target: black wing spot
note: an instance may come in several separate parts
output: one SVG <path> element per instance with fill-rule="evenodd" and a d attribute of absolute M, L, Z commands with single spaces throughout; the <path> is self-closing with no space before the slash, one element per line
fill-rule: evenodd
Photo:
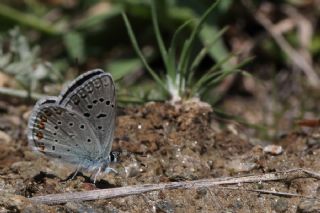
<path fill-rule="evenodd" d="M 57 122 L 59 126 L 60 125 L 63 123 L 60 121 Z"/>
<path fill-rule="evenodd" d="M 97 114 L 97 118 L 102 118 L 107 116 L 108 115 L 102 113 L 98 115 Z"/>
<path fill-rule="evenodd" d="M 58 140 L 56 139 L 53 141 L 58 142 Z"/>
<path fill-rule="evenodd" d="M 70 152 L 70 149 L 67 149 L 67 152 Z"/>
<path fill-rule="evenodd" d="M 87 106 L 88 109 L 92 109 L 93 107 L 94 106 L 90 104 L 88 105 Z"/>
<path fill-rule="evenodd" d="M 55 150 L 55 146 L 52 146 L 52 150 Z"/>
<path fill-rule="evenodd" d="M 59 129 L 59 127 L 58 126 L 54 126 L 55 129 Z"/>
<path fill-rule="evenodd" d="M 94 103 L 92 104 L 95 104 L 99 101 L 95 99 L 96 100 L 91 101 Z"/>
<path fill-rule="evenodd" d="M 106 101 L 106 105 L 110 105 L 110 101 Z"/>
<path fill-rule="evenodd" d="M 90 113 L 87 112 L 83 114 L 85 117 L 90 117 Z"/>
<path fill-rule="evenodd" d="M 102 102 L 105 100 L 102 98 L 100 98 L 99 101 Z"/>
<path fill-rule="evenodd" d="M 114 105 L 114 104 L 112 104 L 111 106 L 113 109 Z"/>
<path fill-rule="evenodd" d="M 85 127 L 82 123 L 80 126 L 81 129 L 84 129 Z"/>
<path fill-rule="evenodd" d="M 75 123 L 71 122 L 70 121 L 69 126 L 73 126 L 74 124 Z"/>
<path fill-rule="evenodd" d="M 90 137 L 88 140 L 87 138 L 87 142 L 90 143 L 91 141 Z"/>
<path fill-rule="evenodd" d="M 101 130 L 102 128 L 102 126 L 98 126 L 98 129 Z"/>
<path fill-rule="evenodd" d="M 53 135 L 57 135 L 56 131 L 55 133 L 54 131 Z"/>
<path fill-rule="evenodd" d="M 57 157 L 60 159 L 63 157 L 59 156 Z"/>

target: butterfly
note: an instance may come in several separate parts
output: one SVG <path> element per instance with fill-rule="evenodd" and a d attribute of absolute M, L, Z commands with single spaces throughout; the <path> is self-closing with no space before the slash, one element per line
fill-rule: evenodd
<path fill-rule="evenodd" d="M 81 168 L 87 170 L 94 174 L 94 184 L 100 172 L 116 171 L 109 167 L 110 162 L 117 161 L 117 154 L 111 152 L 112 145 L 115 126 L 116 112 L 116 96 L 114 83 L 111 74 L 107 73 L 100 69 L 96 69 L 87 72 L 81 75 L 71 82 L 69 86 L 64 89 L 58 97 L 51 96 L 40 99 L 34 107 L 28 122 L 28 142 L 32 149 L 49 157 L 61 160 L 60 161 L 77 165 L 77 169 L 74 175 L 74 177 Z"/>

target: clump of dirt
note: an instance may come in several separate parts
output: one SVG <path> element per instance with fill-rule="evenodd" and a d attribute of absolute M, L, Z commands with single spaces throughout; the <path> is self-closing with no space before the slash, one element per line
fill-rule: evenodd
<path fill-rule="evenodd" d="M 25 131 L 27 119 L 31 109 L 27 107 L 10 107 L 6 113 L 1 114 L 0 121 L 0 183 L 1 187 L 0 206 L 1 211 L 23 211 L 21 210 L 52 212 L 105 212 L 109 211 L 116 212 L 128 211 L 133 212 L 144 212 L 148 210 L 154 212 L 179 212 L 183 211 L 194 212 L 202 211 L 207 212 L 249 212 L 253 210 L 267 212 L 315 212 L 320 211 L 318 200 L 292 196 L 281 196 L 269 193 L 264 194 L 250 191 L 255 189 L 291 193 L 298 193 L 307 197 L 318 197 L 320 190 L 320 180 L 309 178 L 292 179 L 288 182 L 279 181 L 258 183 L 246 183 L 234 189 L 218 187 L 153 191 L 145 194 L 94 201 L 78 202 L 69 202 L 65 204 L 49 206 L 32 203 L 28 198 L 36 196 L 65 192 L 86 191 L 101 188 L 118 187 L 148 183 L 152 184 L 175 181 L 196 180 L 200 179 L 261 174 L 297 168 L 304 168 L 314 171 L 320 171 L 320 151 L 319 140 L 311 135 L 299 132 L 291 133 L 273 142 L 284 149 L 280 153 L 265 152 L 263 146 L 254 143 L 249 139 L 242 136 L 241 132 L 221 129 L 218 122 L 213 115 L 214 111 L 210 106 L 197 100 L 191 100 L 175 105 L 164 103 L 149 103 L 143 106 L 126 108 L 122 110 L 118 117 L 113 149 L 121 152 L 120 162 L 112 165 L 119 173 L 102 174 L 96 184 L 91 183 L 88 173 L 79 174 L 72 180 L 68 179 L 73 170 L 68 166 L 34 154 L 27 145 Z"/>

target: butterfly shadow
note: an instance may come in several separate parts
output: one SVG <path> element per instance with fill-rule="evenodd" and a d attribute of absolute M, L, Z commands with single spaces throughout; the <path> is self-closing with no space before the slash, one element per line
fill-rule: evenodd
<path fill-rule="evenodd" d="M 39 183 L 43 183 L 45 182 L 45 178 L 49 178 L 51 179 L 58 178 L 56 175 L 48 173 L 41 171 L 39 171 L 41 172 L 33 177 L 33 178 L 35 182 Z"/>
<path fill-rule="evenodd" d="M 75 177 L 77 177 L 79 176 L 84 178 L 84 182 L 87 183 L 93 184 L 98 188 L 100 189 L 113 188 L 117 186 L 113 184 L 111 184 L 107 181 L 102 179 L 98 180 L 94 183 L 94 182 L 90 176 L 85 175 L 81 172 L 77 171 L 79 172 L 74 171 L 76 172 L 71 173 L 66 179 L 62 180 L 63 182 L 75 179 Z"/>

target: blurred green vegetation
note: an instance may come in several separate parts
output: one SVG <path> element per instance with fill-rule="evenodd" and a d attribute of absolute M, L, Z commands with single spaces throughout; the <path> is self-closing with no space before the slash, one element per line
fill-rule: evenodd
<path fill-rule="evenodd" d="M 0 24 L 1 52 L 0 67 L 2 72 L 12 77 L 17 83 L 15 88 L 33 92 L 56 95 L 60 91 L 62 84 L 83 72 L 95 68 L 101 68 L 111 73 L 117 82 L 119 99 L 123 103 L 142 103 L 149 100 L 164 100 L 168 98 L 159 87 L 150 74 L 132 46 L 121 12 L 125 11 L 142 54 L 147 62 L 159 78 L 165 81 L 168 87 L 168 75 L 173 79 L 172 68 L 168 69 L 168 63 L 164 59 L 162 46 L 169 52 L 173 37 L 179 33 L 174 42 L 175 54 L 171 54 L 174 63 L 179 64 L 184 51 L 185 41 L 190 38 L 196 28 L 199 21 L 213 2 L 209 0 L 155 0 L 156 6 L 155 10 L 159 29 L 155 33 L 151 10 L 150 0 L 110 0 L 100 1 L 70 0 L 66 1 L 60 0 L 5 0 L 0 2 Z M 319 7 L 314 1 L 294 0 L 266 1 L 259 0 L 221 0 L 219 4 L 209 13 L 195 37 L 189 57 L 188 69 L 192 70 L 191 79 L 200 79 L 207 74 L 210 69 L 214 67 L 218 70 L 234 70 L 252 56 L 257 58 L 241 68 L 248 71 L 257 78 L 265 80 L 276 79 L 274 91 L 283 91 L 280 87 L 287 84 L 278 83 L 277 78 L 283 74 L 283 70 L 290 70 L 292 66 L 290 59 L 261 25 L 247 8 L 246 3 L 251 2 L 253 6 L 262 10 L 269 17 L 271 22 L 276 24 L 285 18 L 293 20 L 286 12 L 285 8 L 293 8 L 310 19 L 313 30 L 311 34 L 310 43 L 307 47 L 315 67 L 319 67 L 320 37 L 318 23 L 311 21 L 319 18 Z M 240 80 L 246 77 L 237 76 L 230 87 L 226 91 L 224 79 L 219 79 L 213 87 L 207 84 L 200 90 L 186 92 L 192 95 L 201 93 L 204 100 L 214 104 L 222 100 L 227 93 L 241 93 Z M 302 46 L 298 28 L 293 27 L 282 34 L 287 42 L 293 47 L 299 50 Z M 287 98 L 280 92 L 276 92 L 276 99 L 281 101 Z M 163 42 L 159 42 L 159 34 Z M 2 83 L 0 87 L 6 87 Z"/>
<path fill-rule="evenodd" d="M 122 10 L 126 11 L 134 29 L 143 53 L 149 63 L 155 64 L 157 73 L 162 76 L 164 64 L 159 63 L 160 52 L 156 45 L 156 39 L 152 29 L 151 22 L 150 1 L 123 0 L 119 1 L 80 1 L 75 0 L 63 2 L 58 0 L 46 1 L 28 0 L 24 1 L 5 1 L 0 4 L 0 19 L 2 36 L 6 36 L 13 27 L 20 26 L 20 33 L 30 42 L 29 46 L 35 46 L 41 50 L 40 56 L 33 54 L 33 60 L 38 60 L 49 61 L 57 76 L 68 76 L 73 77 L 78 74 L 77 72 L 99 67 L 111 72 L 116 80 L 120 80 L 131 89 L 119 91 L 125 96 L 131 96 L 145 100 L 165 99 L 163 95 L 153 84 L 149 76 L 142 73 L 144 67 L 137 55 L 133 52 L 121 15 Z M 210 5 L 210 1 L 178 1 L 166 0 L 159 1 L 156 8 L 159 19 L 159 26 L 165 45 L 167 46 L 177 28 L 189 20 L 196 20 L 203 14 Z M 220 16 L 226 12 L 233 2 L 228 0 L 220 3 L 212 14 L 206 20 L 199 34 L 196 38 L 194 52 L 199 52 L 203 46 L 207 47 L 203 57 L 212 62 L 211 68 L 217 62 L 227 59 L 230 54 L 222 39 L 217 36 L 221 29 L 218 24 Z M 15 74 L 21 86 L 29 91 L 35 91 L 44 92 L 37 86 L 31 84 L 31 79 L 26 74 L 22 75 L 17 69 Z M 185 39 L 189 36 L 195 25 L 191 24 L 181 31 L 176 43 L 177 53 L 181 49 Z M 61 83 L 57 77 L 50 77 L 48 70 L 47 83 Z M 23 71 L 31 75 L 33 70 Z M 33 84 L 39 79 L 33 78 Z M 220 65 L 227 67 L 227 62 Z M 132 91 L 130 86 L 137 89 Z M 30 64 L 37 64 L 31 60 Z M 140 87 L 133 87 L 138 83 Z M 213 38 L 215 44 L 211 45 Z M 153 92 L 149 89 L 155 88 Z"/>
<path fill-rule="evenodd" d="M 168 100 L 169 96 L 161 89 L 137 54 L 128 35 L 126 26 L 122 16 L 122 10 L 127 15 L 140 50 L 146 62 L 167 88 L 172 83 L 177 81 L 181 96 L 201 95 L 201 99 L 215 105 L 216 111 L 223 113 L 223 99 L 236 94 L 243 97 L 251 96 L 266 101 L 261 103 L 262 107 L 269 108 L 268 100 L 275 104 L 273 116 L 267 113 L 263 115 L 265 121 L 276 129 L 285 113 L 301 117 L 311 111 L 320 111 L 316 101 L 309 101 L 310 97 L 303 94 L 319 94 L 318 91 L 304 89 L 308 82 L 306 73 L 296 68 L 292 60 L 266 28 L 258 19 L 258 15 L 263 14 L 288 44 L 307 59 L 318 73 L 320 50 L 320 40 L 319 25 L 320 7 L 316 1 L 292 0 L 267 1 L 263 0 L 221 0 L 205 19 L 198 32 L 194 34 L 200 19 L 215 1 L 209 0 L 154 0 L 156 4 L 155 11 L 158 30 L 155 26 L 155 20 L 152 14 L 150 0 L 40 0 L 2 0 L 0 4 L 0 92 L 15 95 L 48 94 L 57 95 L 67 81 L 90 69 L 101 68 L 111 73 L 117 82 L 118 100 L 122 103 L 142 103 L 152 100 Z M 223 71 L 229 70 L 231 74 L 242 72 L 237 67 L 253 56 L 256 58 L 240 68 L 254 74 L 254 88 L 247 79 L 247 75 L 224 75 Z M 178 81 L 177 72 L 182 55 L 187 59 L 184 68 L 188 84 Z M 267 96 L 261 99 L 260 91 L 255 89 L 260 85 L 265 86 Z M 213 79 L 212 84 L 196 84 L 200 79 Z M 195 35 L 189 52 L 186 50 L 186 41 Z M 286 113 L 294 106 L 299 109 L 292 113 Z M 209 69 L 213 78 L 202 78 L 208 74 Z M 7 87 L 17 89 L 18 92 L 7 90 Z M 2 75 L 9 76 L 9 80 L 5 81 Z M 165 52 L 171 57 L 164 58 Z M 175 54 L 170 51 L 174 46 Z M 181 88 L 187 89 L 181 93 Z M 280 107 L 274 103 L 280 103 Z"/>

